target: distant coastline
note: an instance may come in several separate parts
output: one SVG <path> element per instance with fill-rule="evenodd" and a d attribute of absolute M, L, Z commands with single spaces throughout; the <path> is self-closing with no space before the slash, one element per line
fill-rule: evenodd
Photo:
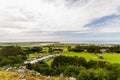
<path fill-rule="evenodd" d="M 12 46 L 10 45 L 14 46 L 16 45 L 19 46 L 38 46 L 52 44 L 102 44 L 115 45 L 119 45 L 120 43 L 120 41 L 118 40 L 112 41 L 114 40 L 110 40 L 108 41 L 43 41 L 37 42 L 39 41 L 27 42 L 21 42 L 23 41 L 19 42 L 0 42 L 0 46 Z"/>

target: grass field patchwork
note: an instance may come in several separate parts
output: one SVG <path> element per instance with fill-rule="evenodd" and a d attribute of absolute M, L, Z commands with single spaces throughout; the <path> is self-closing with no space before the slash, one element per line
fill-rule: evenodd
<path fill-rule="evenodd" d="M 101 60 L 99 57 L 92 53 L 78 52 L 66 52 L 63 54 L 61 55 L 68 56 L 73 56 L 84 57 L 87 61 L 92 60 L 98 60 L 96 61 Z M 109 62 L 112 63 L 119 63 L 120 65 L 120 54 L 119 54 L 105 53 L 103 54 L 98 54 L 98 55 L 103 57 L 104 60 Z M 50 59 L 50 60 L 46 62 L 50 67 L 52 61 L 54 60 L 52 59 Z"/>

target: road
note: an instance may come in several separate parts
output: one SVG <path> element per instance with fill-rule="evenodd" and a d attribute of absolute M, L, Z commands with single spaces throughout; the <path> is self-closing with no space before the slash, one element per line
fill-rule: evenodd
<path fill-rule="evenodd" d="M 24 64 L 28 64 L 28 63 L 32 64 L 37 62 L 40 61 L 45 60 L 46 61 L 55 56 L 53 55 L 47 55 L 49 56 L 45 56 L 40 58 L 32 59 L 34 60 L 25 61 Z"/>

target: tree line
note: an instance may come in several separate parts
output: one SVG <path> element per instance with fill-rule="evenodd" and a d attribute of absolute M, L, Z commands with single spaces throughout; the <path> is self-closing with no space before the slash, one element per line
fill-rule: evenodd
<path fill-rule="evenodd" d="M 99 46 L 95 45 L 83 46 L 78 45 L 73 47 L 72 46 L 68 46 L 68 51 L 79 52 L 83 52 L 96 53 L 120 53 L 120 46 L 119 45 L 111 46 Z"/>
<path fill-rule="evenodd" d="M 1 48 L 0 53 L 0 66 L 13 66 L 17 64 L 23 64 L 24 60 L 28 59 L 27 58 L 26 54 L 22 49 L 21 47 L 17 46 L 5 46 Z"/>
<path fill-rule="evenodd" d="M 38 53 L 42 52 L 43 48 L 42 50 L 42 47 L 25 47 L 23 48 L 19 46 L 2 46 L 0 50 L 0 66 L 14 66 L 18 64 L 20 65 L 24 63 L 24 62 L 27 58 L 27 56 L 31 53 Z"/>

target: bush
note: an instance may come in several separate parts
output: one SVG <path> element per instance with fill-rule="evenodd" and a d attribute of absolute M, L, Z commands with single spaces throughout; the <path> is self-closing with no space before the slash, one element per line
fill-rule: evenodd
<path fill-rule="evenodd" d="M 22 47 L 16 46 L 6 46 L 2 48 L 0 52 L 0 56 L 6 57 L 11 56 L 21 55 L 25 56 L 25 55 L 22 49 L 20 48 Z"/>
<path fill-rule="evenodd" d="M 51 65 L 53 67 L 49 67 L 45 62 L 40 62 L 42 61 L 32 64 L 28 64 L 27 63 L 26 68 L 31 69 L 32 69 L 39 72 L 43 75 L 47 75 L 56 76 L 60 75 L 62 73 L 66 76 L 74 77 L 79 80 L 116 80 L 120 79 L 120 65 L 118 64 L 112 64 L 102 61 L 97 61 L 91 60 L 87 62 L 84 58 L 81 57 L 79 58 L 75 56 L 76 57 L 57 56 L 59 57 L 56 57 L 53 61 Z M 2 63 L 2 65 L 5 65 L 6 64 L 4 60 Z M 9 62 L 11 61 L 7 61 L 7 63 Z"/>
<path fill-rule="evenodd" d="M 65 68 L 63 67 L 56 67 L 58 68 L 54 69 L 54 75 L 57 76 L 64 72 Z"/>
<path fill-rule="evenodd" d="M 22 63 L 24 61 L 21 56 L 17 56 L 15 57 L 15 56 L 9 56 L 7 59 L 7 60 L 11 60 L 11 62 L 9 64 Z M 18 57 L 16 58 L 16 57 Z"/>
<path fill-rule="evenodd" d="M 97 61 L 91 60 L 87 62 L 86 67 L 87 68 L 91 68 L 96 67 L 97 63 Z"/>
<path fill-rule="evenodd" d="M 11 64 L 11 60 L 5 59 L 5 58 L 0 62 L 0 66 L 4 66 L 9 65 L 10 62 Z"/>
<path fill-rule="evenodd" d="M 47 67 L 49 68 L 46 68 L 42 67 L 44 68 L 39 68 L 39 71 L 37 72 L 39 72 L 43 75 L 49 76 L 50 75 L 55 75 L 54 71 L 55 73 L 54 69 Z"/>
<path fill-rule="evenodd" d="M 78 59 L 78 66 L 86 66 L 87 62 L 85 58 L 81 57 Z"/>
<path fill-rule="evenodd" d="M 72 66 L 69 66 L 65 69 L 64 74 L 67 76 L 77 77 L 75 76 L 78 75 L 80 70 L 85 68 L 83 67 Z"/>
<path fill-rule="evenodd" d="M 109 80 L 109 75 L 107 70 L 100 68 L 96 69 L 89 69 L 88 71 L 90 75 L 91 79 L 89 80 Z"/>
<path fill-rule="evenodd" d="M 70 65 L 79 66 L 85 66 L 87 62 L 86 61 L 83 57 L 78 58 L 77 56 L 73 57 L 59 56 L 55 58 L 51 64 L 51 67 L 54 68 L 61 67 L 65 67 Z"/>
<path fill-rule="evenodd" d="M 13 66 L 17 64 L 22 64 L 24 61 L 25 60 L 27 59 L 26 55 L 22 49 L 20 48 L 22 47 L 16 46 L 6 46 L 2 48 L 0 52 L 0 66 L 10 66 L 8 65 Z"/>
<path fill-rule="evenodd" d="M 28 63 L 27 65 L 26 63 L 26 68 L 32 70 L 32 64 Z"/>
<path fill-rule="evenodd" d="M 61 67 L 65 67 L 68 63 L 69 62 L 68 59 L 69 61 L 68 57 L 64 56 L 57 56 L 53 61 L 51 64 L 51 67 L 54 68 Z"/>
<path fill-rule="evenodd" d="M 87 72 L 89 71 L 85 69 L 81 69 L 83 70 L 80 70 L 80 72 L 76 78 L 78 79 L 76 80 L 94 80 L 92 79 L 91 79 L 91 75 Z"/>
<path fill-rule="evenodd" d="M 0 56 L 0 62 L 4 59 L 2 58 L 4 57 Z"/>
<path fill-rule="evenodd" d="M 120 64 L 114 64 L 110 66 L 112 68 L 108 71 L 110 71 L 110 80 L 118 80 L 120 77 Z"/>

